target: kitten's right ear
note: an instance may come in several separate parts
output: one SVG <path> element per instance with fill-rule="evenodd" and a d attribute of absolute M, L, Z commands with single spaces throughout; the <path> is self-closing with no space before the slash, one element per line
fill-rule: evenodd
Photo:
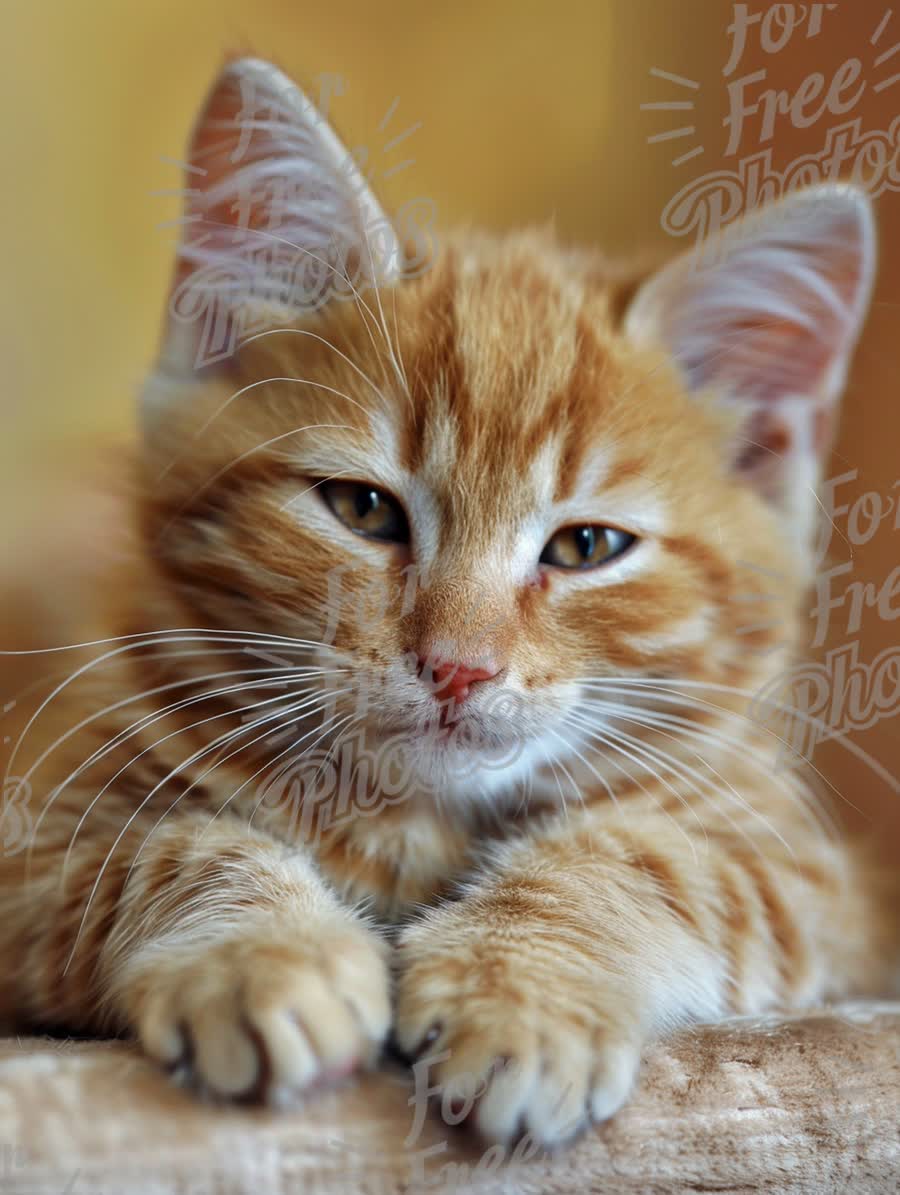
<path fill-rule="evenodd" d="M 183 229 L 159 365 L 162 374 L 186 380 L 205 367 L 228 360 L 241 337 L 321 307 L 332 296 L 393 280 L 399 273 L 400 247 L 395 233 L 355 163 L 313 103 L 275 66 L 253 58 L 230 62 L 213 85 L 193 131 L 188 157 Z"/>
<path fill-rule="evenodd" d="M 784 513 L 800 544 L 808 544 L 818 508 L 814 492 L 834 433 L 839 400 L 868 305 L 875 269 L 876 241 L 871 203 L 865 192 L 851 185 L 831 183 L 798 191 L 728 227 L 718 237 L 679 257 L 642 284 L 627 310 L 623 329 L 634 342 L 664 349 L 675 362 L 689 391 L 715 394 L 739 415 L 734 442 L 728 446 L 731 470 Z"/>

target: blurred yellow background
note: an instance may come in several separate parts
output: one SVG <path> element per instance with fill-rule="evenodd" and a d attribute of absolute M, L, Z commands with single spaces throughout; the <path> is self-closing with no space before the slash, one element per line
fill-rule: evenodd
<path fill-rule="evenodd" d="M 136 391 L 152 357 L 166 295 L 175 232 L 159 225 L 177 215 L 177 200 L 154 193 L 181 185 L 177 166 L 197 107 L 225 52 L 250 51 L 275 60 L 317 94 L 323 75 L 338 75 L 346 87 L 330 104 L 334 122 L 348 144 L 369 147 L 380 191 L 390 206 L 420 194 L 435 199 L 442 223 L 471 222 L 496 227 L 553 220 L 563 236 L 620 251 L 668 242 L 659 219 L 665 203 L 687 180 L 735 162 L 724 157 L 731 5 L 721 0 L 462 0 L 446 5 L 409 0 L 339 0 L 325 5 L 286 0 L 78 0 L 39 5 L 16 0 L 3 6 L 7 49 L 0 81 L 4 176 L 0 204 L 6 247 L 0 283 L 0 332 L 6 375 L 0 403 L 0 528 L 8 567 L 25 556 L 35 526 L 67 528 L 67 486 L 93 478 L 96 446 L 132 436 Z M 887 492 L 899 474 L 900 418 L 897 401 L 900 197 L 889 190 L 878 202 L 883 255 L 876 301 L 848 390 L 844 423 L 832 473 L 858 468 L 860 478 L 848 492 Z M 886 129 L 900 108 L 900 87 L 875 87 L 900 67 L 900 57 L 879 65 L 878 56 L 900 39 L 900 13 L 872 40 L 888 9 L 878 0 L 847 0 L 821 13 L 821 33 L 800 27 L 778 53 L 765 54 L 755 25 L 738 74 L 766 68 L 771 83 L 795 90 L 814 69 L 830 78 L 843 59 L 858 54 L 867 87 L 853 110 L 865 129 Z M 900 828 L 900 800 L 879 783 L 870 788 L 864 767 L 834 745 L 822 754 L 842 791 Z M 772 144 L 776 164 L 819 149 L 837 117 L 827 114 L 804 129 L 780 119 Z M 854 557 L 856 578 L 881 581 L 900 557 L 900 535 L 885 528 Z M 855 737 L 886 766 L 900 775 L 900 738 L 895 717 Z M 866 661 L 897 640 L 897 625 L 868 614 L 859 655 Z M 648 137 L 685 124 L 695 128 L 691 137 L 648 143 Z M 695 102 L 690 110 L 646 111 L 642 102 Z M 384 149 L 391 137 L 422 122 L 402 145 Z M 676 167 L 671 161 L 701 143 L 704 153 Z M 692 89 L 651 73 L 655 68 L 691 81 Z M 415 164 L 384 181 L 382 174 L 409 157 Z M 378 125 L 399 96 L 386 133 Z"/>

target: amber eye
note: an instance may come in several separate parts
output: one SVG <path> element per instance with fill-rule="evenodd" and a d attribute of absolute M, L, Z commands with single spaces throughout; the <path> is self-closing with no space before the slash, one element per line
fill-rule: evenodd
<path fill-rule="evenodd" d="M 390 542 L 409 543 L 409 528 L 405 513 L 399 503 L 390 495 L 366 482 L 324 482 L 320 487 L 323 498 L 336 517 L 350 529 L 361 535 Z"/>
<path fill-rule="evenodd" d="M 624 531 L 600 525 L 582 525 L 563 528 L 550 539 L 539 558 L 541 563 L 568 569 L 581 569 L 599 566 L 622 554 L 636 541 L 636 537 Z"/>

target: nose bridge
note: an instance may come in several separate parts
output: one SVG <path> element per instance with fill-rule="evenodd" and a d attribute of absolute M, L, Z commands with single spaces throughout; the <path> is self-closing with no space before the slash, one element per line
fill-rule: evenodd
<path fill-rule="evenodd" d="M 499 587 L 469 578 L 435 577 L 429 587 L 419 593 L 404 628 L 408 648 L 420 657 L 452 661 L 472 668 L 496 667 L 498 661 L 506 655 L 510 640 L 510 608 Z"/>

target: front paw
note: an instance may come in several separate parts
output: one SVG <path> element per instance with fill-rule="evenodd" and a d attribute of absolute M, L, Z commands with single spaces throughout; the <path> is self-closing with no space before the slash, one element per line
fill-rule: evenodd
<path fill-rule="evenodd" d="M 632 984 L 614 979 L 603 964 L 598 943 L 585 940 L 565 921 L 554 935 L 551 922 L 532 926 L 474 899 L 446 906 L 406 930 L 400 944 L 398 1002 L 395 1031 L 398 1044 L 407 1056 L 422 1059 L 416 1069 L 453 1123 L 470 1107 L 469 1121 L 488 1142 L 507 1142 L 526 1133 L 541 1146 L 554 1147 L 578 1135 L 585 1128 L 614 1114 L 626 1099 L 638 1070 L 643 1033 Z"/>
<path fill-rule="evenodd" d="M 337 1079 L 374 1062 L 390 1024 L 390 993 L 385 948 L 375 936 L 354 924 L 336 919 L 313 930 L 268 913 L 204 941 L 164 942 L 143 948 L 118 979 L 119 1004 L 147 1054 L 209 1095 L 282 1104 L 310 1087 Z"/>

